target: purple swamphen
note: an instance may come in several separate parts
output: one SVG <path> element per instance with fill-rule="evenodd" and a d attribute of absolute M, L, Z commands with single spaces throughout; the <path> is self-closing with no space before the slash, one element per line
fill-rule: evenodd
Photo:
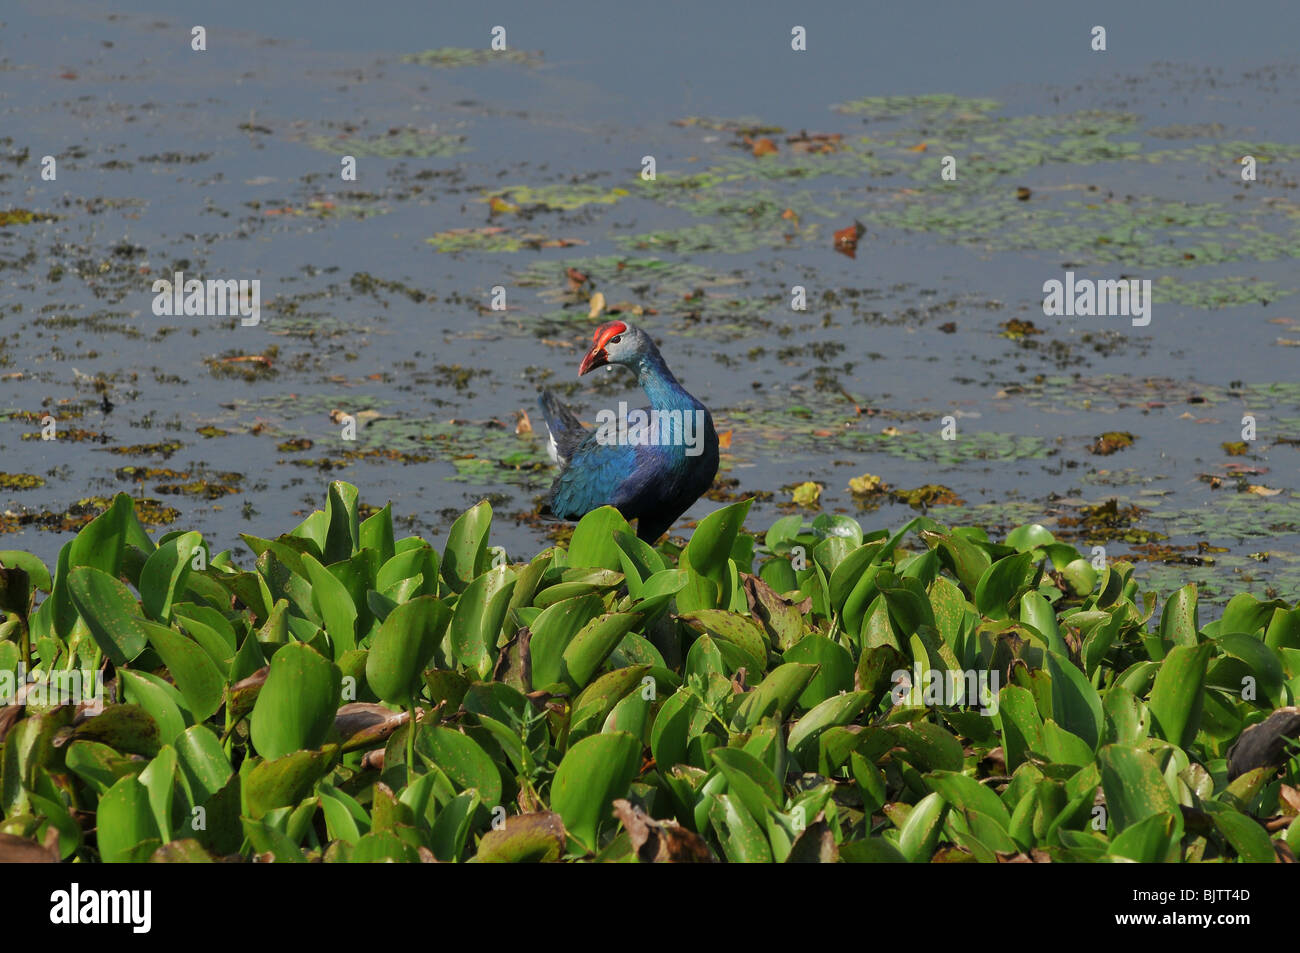
<path fill-rule="evenodd" d="M 579 367 L 579 376 L 603 365 L 623 365 L 633 372 L 650 400 L 647 408 L 628 410 L 625 404 L 598 412 L 596 430 L 589 430 L 548 389 L 538 398 L 550 433 L 550 454 L 563 468 L 551 487 L 544 514 L 572 521 L 603 505 L 614 505 L 627 520 L 637 519 L 637 536 L 653 545 L 692 504 L 711 487 L 719 465 L 719 442 L 709 410 L 682 387 L 666 365 L 657 347 L 642 330 L 621 321 L 610 321 L 596 329 L 593 345 Z"/>

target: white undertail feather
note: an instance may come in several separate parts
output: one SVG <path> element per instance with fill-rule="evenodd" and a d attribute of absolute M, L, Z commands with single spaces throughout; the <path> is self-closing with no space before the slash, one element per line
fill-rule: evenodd
<path fill-rule="evenodd" d="M 553 462 L 559 464 L 564 462 L 560 456 L 557 444 L 553 434 L 548 426 L 548 432 L 547 451 L 548 455 Z"/>

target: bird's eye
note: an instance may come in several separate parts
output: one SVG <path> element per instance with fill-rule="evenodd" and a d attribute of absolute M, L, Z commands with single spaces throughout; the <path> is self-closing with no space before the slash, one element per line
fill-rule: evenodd
<path fill-rule="evenodd" d="M 621 340 L 621 334 L 617 335 L 610 339 L 609 344 L 618 344 Z"/>

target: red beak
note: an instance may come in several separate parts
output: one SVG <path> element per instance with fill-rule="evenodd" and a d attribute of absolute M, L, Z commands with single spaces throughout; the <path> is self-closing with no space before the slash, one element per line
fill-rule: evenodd
<path fill-rule="evenodd" d="M 591 349 L 584 358 L 580 365 L 579 372 L 579 376 L 582 376 L 594 369 L 608 363 L 608 356 L 603 346 L 598 346 Z"/>

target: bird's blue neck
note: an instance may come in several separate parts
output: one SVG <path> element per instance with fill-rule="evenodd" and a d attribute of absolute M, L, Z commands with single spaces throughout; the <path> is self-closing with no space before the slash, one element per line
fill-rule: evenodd
<path fill-rule="evenodd" d="M 683 388 L 666 365 L 656 347 L 651 343 L 634 368 L 640 385 L 649 397 L 650 407 L 665 409 L 695 407 L 700 403 Z"/>

